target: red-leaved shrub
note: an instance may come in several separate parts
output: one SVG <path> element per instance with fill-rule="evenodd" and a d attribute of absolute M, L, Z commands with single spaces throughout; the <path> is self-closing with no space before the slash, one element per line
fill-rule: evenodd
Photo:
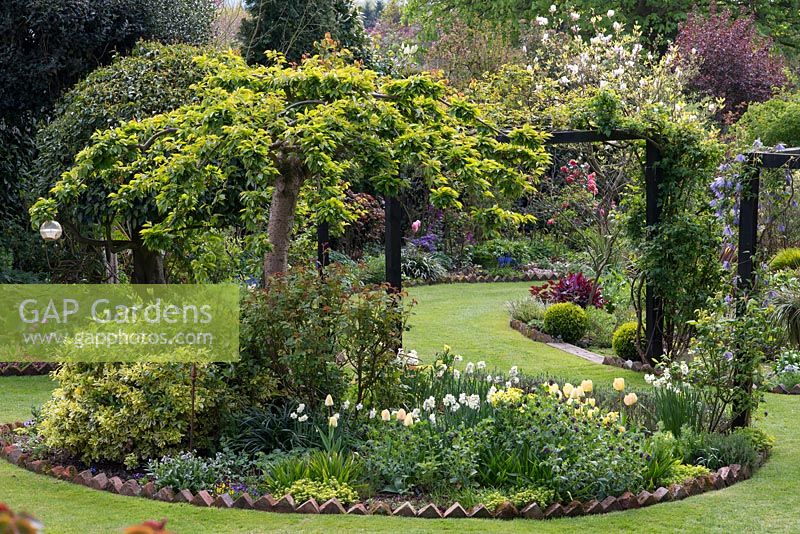
<path fill-rule="evenodd" d="M 682 63 L 696 65 L 697 72 L 690 83 L 690 87 L 708 96 L 725 98 L 727 121 L 735 120 L 745 111 L 748 103 L 768 100 L 773 94 L 776 87 L 781 87 L 787 83 L 784 58 L 773 50 L 772 40 L 759 34 L 752 15 L 736 17 L 727 8 L 719 12 L 713 3 L 707 16 L 694 12 L 688 15 L 686 22 L 681 26 L 675 41 Z"/>
<path fill-rule="evenodd" d="M 591 305 L 602 309 L 605 304 L 602 295 L 602 289 L 599 284 L 595 285 L 593 281 L 585 277 L 583 273 L 569 273 L 555 282 L 548 282 L 540 286 L 531 286 L 530 291 L 532 296 L 537 297 L 546 302 L 555 303 L 570 302 L 585 308 Z"/>

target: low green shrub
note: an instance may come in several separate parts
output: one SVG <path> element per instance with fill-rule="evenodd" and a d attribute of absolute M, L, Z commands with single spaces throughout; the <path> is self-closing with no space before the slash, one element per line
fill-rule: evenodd
<path fill-rule="evenodd" d="M 136 363 L 132 364 L 64 364 L 54 375 L 59 384 L 50 400 L 44 404 L 38 429 L 47 446 L 63 450 L 87 463 L 102 461 L 125 463 L 134 468 L 139 461 L 176 453 L 183 449 L 187 443 L 191 412 L 191 365 L 176 363 Z M 210 445 L 209 440 L 216 433 L 219 409 L 226 393 L 218 368 L 212 365 L 197 364 L 194 445 L 199 448 Z"/>
<path fill-rule="evenodd" d="M 545 303 L 539 299 L 528 296 L 508 302 L 507 307 L 512 319 L 518 320 L 526 324 L 530 324 L 535 321 L 542 322 L 547 307 Z"/>
<path fill-rule="evenodd" d="M 760 428 L 752 427 L 744 427 L 735 430 L 733 434 L 738 434 L 746 436 L 751 442 L 753 446 L 758 452 L 765 453 L 769 453 L 775 444 L 775 438 Z"/>
<path fill-rule="evenodd" d="M 289 486 L 278 490 L 274 495 L 280 495 L 291 494 L 297 504 L 307 501 L 312 498 L 321 503 L 334 498 L 345 504 L 356 502 L 360 499 L 357 491 L 347 484 L 339 482 L 336 478 L 331 478 L 325 481 L 319 481 L 303 478 L 294 482 Z"/>
<path fill-rule="evenodd" d="M 705 432 L 700 433 L 684 431 L 680 439 L 680 444 L 683 454 L 683 464 L 702 465 L 712 470 L 728 465 L 735 464 L 752 468 L 756 467 L 758 459 L 758 452 L 751 436 L 736 432 L 729 434 L 709 433 Z"/>
<path fill-rule="evenodd" d="M 401 258 L 401 268 L 402 274 L 405 278 L 433 282 L 439 281 L 446 277 L 448 265 L 449 261 L 444 259 L 441 254 L 429 252 L 419 247 L 409 245 L 402 249 Z"/>
<path fill-rule="evenodd" d="M 658 481 L 657 486 L 668 487 L 673 484 L 682 484 L 688 480 L 709 474 L 711 472 L 706 466 L 690 465 L 679 463 L 675 463 L 666 475 Z"/>
<path fill-rule="evenodd" d="M 551 305 L 545 312 L 544 317 L 544 329 L 546 333 L 560 338 L 567 343 L 574 343 L 583 337 L 588 327 L 588 318 L 585 310 L 576 304 L 568 303 L 559 303 Z"/>
<path fill-rule="evenodd" d="M 554 492 L 545 488 L 537 487 L 531 487 L 508 492 L 493 490 L 485 490 L 477 494 L 476 500 L 482 504 L 488 509 L 493 511 L 500 505 L 505 502 L 510 502 L 520 509 L 534 502 L 543 509 L 553 502 L 554 498 Z"/>
<path fill-rule="evenodd" d="M 795 270 L 800 268 L 800 248 L 787 248 L 776 253 L 769 263 L 770 269 L 774 271 L 787 270 Z"/>
<path fill-rule="evenodd" d="M 612 339 L 612 347 L 616 355 L 626 360 L 639 360 L 641 357 L 641 344 L 637 344 L 637 339 L 638 323 L 634 322 L 629 322 L 621 325 L 614 331 Z M 639 334 L 642 338 L 644 334 Z"/>
<path fill-rule="evenodd" d="M 586 310 L 588 325 L 585 337 L 588 343 L 593 346 L 607 348 L 612 346 L 613 335 L 616 324 L 616 320 L 615 316 L 595 307 L 590 306 Z"/>
<path fill-rule="evenodd" d="M 501 263 L 498 259 L 508 257 L 514 265 L 520 266 L 532 262 L 548 262 L 549 258 L 559 255 L 565 247 L 555 241 L 544 236 L 538 236 L 534 238 L 512 239 L 492 239 L 471 247 L 471 254 L 473 263 L 488 269 L 499 267 Z"/>
<path fill-rule="evenodd" d="M 211 489 L 219 482 L 236 474 L 231 458 L 221 453 L 211 458 L 200 457 L 190 451 L 176 456 L 166 456 L 162 458 L 149 461 L 145 473 L 154 483 L 157 488 L 167 487 L 177 491 L 184 489 L 188 489 L 194 492 Z"/>

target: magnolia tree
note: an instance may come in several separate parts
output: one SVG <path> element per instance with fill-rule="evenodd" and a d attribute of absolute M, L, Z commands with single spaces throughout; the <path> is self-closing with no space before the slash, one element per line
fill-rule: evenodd
<path fill-rule="evenodd" d="M 315 224 L 328 223 L 335 235 L 357 217 L 345 199 L 350 183 L 363 183 L 385 196 L 395 196 L 410 186 L 409 174 L 422 174 L 430 191 L 430 201 L 436 208 L 466 212 L 489 231 L 530 221 L 532 217 L 510 210 L 511 200 L 531 190 L 550 159 L 542 145 L 545 136 L 529 125 L 509 132 L 510 143 L 496 141 L 497 130 L 481 117 L 478 108 L 449 93 L 445 85 L 424 74 L 401 79 L 387 79 L 332 52 L 335 44 L 327 42 L 322 55 L 307 59 L 299 67 L 288 66 L 281 54 L 270 54 L 271 65 L 250 67 L 237 55 L 196 59 L 212 74 L 196 85 L 200 100 L 166 113 L 97 133 L 53 189 L 30 209 L 35 225 L 47 219 L 78 219 L 85 225 L 111 225 L 122 233 L 109 241 L 113 247 L 133 250 L 135 283 L 163 283 L 162 252 L 180 251 L 227 227 L 245 232 L 245 250 L 264 252 L 264 277 L 287 270 L 289 244 L 296 212 L 308 213 Z"/>

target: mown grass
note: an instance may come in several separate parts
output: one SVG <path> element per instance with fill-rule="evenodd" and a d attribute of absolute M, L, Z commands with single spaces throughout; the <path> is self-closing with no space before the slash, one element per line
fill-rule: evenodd
<path fill-rule="evenodd" d="M 750 480 L 724 490 L 644 509 L 598 516 L 540 522 L 517 520 L 503 523 L 481 520 L 427 520 L 394 518 L 282 515 L 250 511 L 206 509 L 123 497 L 93 490 L 27 472 L 0 460 L 0 500 L 19 510 L 27 510 L 42 520 L 50 533 L 117 533 L 126 525 L 152 518 L 169 518 L 170 529 L 178 533 L 345 532 L 484 532 L 497 529 L 507 532 L 610 532 L 800 532 L 797 496 L 800 492 L 800 431 L 796 423 L 800 417 L 800 397 L 768 395 L 763 408 L 770 414 L 758 423 L 778 438 L 772 459 Z M 429 357 L 445 343 L 471 360 L 483 359 L 504 368 L 516 364 L 530 372 L 544 372 L 603 381 L 624 375 L 629 384 L 639 386 L 642 379 L 633 373 L 602 367 L 528 340 L 508 328 L 502 304 L 526 289 L 526 284 L 483 284 L 415 288 L 410 293 L 420 301 L 406 345 Z M 42 402 L 52 384 L 44 377 L 30 378 L 0 378 L 0 421 L 28 417 L 30 405 Z"/>

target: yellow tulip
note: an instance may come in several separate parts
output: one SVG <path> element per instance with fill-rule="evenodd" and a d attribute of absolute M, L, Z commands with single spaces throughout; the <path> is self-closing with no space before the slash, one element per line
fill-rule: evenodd
<path fill-rule="evenodd" d="M 570 396 L 574 387 L 571 383 L 565 383 L 563 387 L 563 394 L 568 397 Z"/>
<path fill-rule="evenodd" d="M 626 394 L 624 398 L 623 399 L 624 404 L 627 406 L 631 406 L 637 403 L 638 399 L 636 393 L 632 392 L 627 394 Z"/>
<path fill-rule="evenodd" d="M 328 394 L 325 400 L 325 406 L 328 407 L 332 407 L 334 403 L 332 396 L 329 394 Z"/>
<path fill-rule="evenodd" d="M 396 416 L 397 421 L 404 421 L 406 417 L 407 413 L 406 413 L 405 409 L 402 408 L 397 411 Z"/>
<path fill-rule="evenodd" d="M 619 377 L 614 379 L 613 384 L 613 388 L 617 391 L 622 392 L 625 388 L 625 383 L 624 378 Z"/>
<path fill-rule="evenodd" d="M 583 380 L 581 383 L 581 387 L 582 387 L 585 393 L 591 393 L 593 390 L 593 384 L 592 380 Z"/>
<path fill-rule="evenodd" d="M 624 433 L 625 431 L 626 430 L 624 426 L 620 426 L 618 427 L 619 433 Z"/>
<path fill-rule="evenodd" d="M 404 426 L 409 427 L 413 425 L 414 424 L 414 420 L 412 414 L 408 413 L 403 420 L 403 422 Z"/>
<path fill-rule="evenodd" d="M 389 421 L 391 417 L 391 414 L 389 410 L 388 409 L 384 409 L 381 413 L 381 419 L 384 421 Z"/>
<path fill-rule="evenodd" d="M 332 417 L 329 417 L 328 422 L 329 426 L 335 428 L 338 426 L 338 417 L 334 416 L 330 416 Z"/>

